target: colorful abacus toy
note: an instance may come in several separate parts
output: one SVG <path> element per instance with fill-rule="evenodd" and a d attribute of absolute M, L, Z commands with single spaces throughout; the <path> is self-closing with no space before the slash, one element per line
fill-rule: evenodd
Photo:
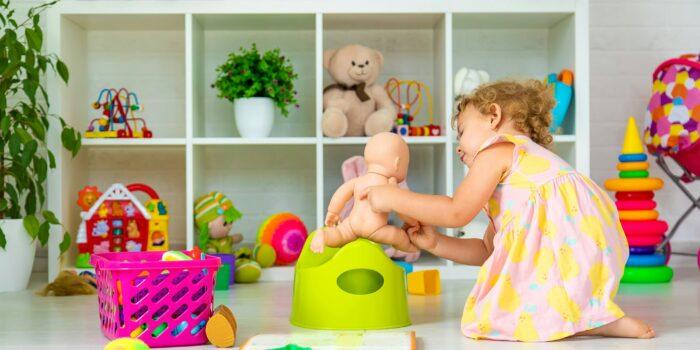
<path fill-rule="evenodd" d="M 655 191 L 663 187 L 663 180 L 656 178 L 650 178 L 648 171 L 649 164 L 633 117 L 629 118 L 622 150 L 617 167 L 619 171 L 619 178 L 606 180 L 605 187 L 611 191 L 616 191 L 616 204 L 619 214 L 622 227 L 630 247 L 630 255 L 625 267 L 621 283 L 667 283 L 673 278 L 673 270 L 666 265 L 668 261 L 668 255 L 657 251 L 656 246 L 662 242 L 668 227 L 666 222 L 658 219 L 659 214 L 656 209 L 657 203 L 653 200 Z"/>
<path fill-rule="evenodd" d="M 148 128 L 144 119 L 136 116 L 136 112 L 143 109 L 136 94 L 124 88 L 117 89 L 111 88 L 106 88 L 101 90 L 96 100 L 91 106 L 96 110 L 102 110 L 102 116 L 91 120 L 85 135 L 86 138 L 151 138 L 153 135 L 152 131 Z"/>
<path fill-rule="evenodd" d="M 415 80 L 401 80 L 391 77 L 384 86 L 387 93 L 399 110 L 395 124 L 392 131 L 402 136 L 441 136 L 441 127 L 433 122 L 433 102 L 429 87 L 422 82 Z M 428 125 L 416 126 L 411 124 L 415 117 L 419 115 L 423 107 L 424 99 L 427 100 Z"/>

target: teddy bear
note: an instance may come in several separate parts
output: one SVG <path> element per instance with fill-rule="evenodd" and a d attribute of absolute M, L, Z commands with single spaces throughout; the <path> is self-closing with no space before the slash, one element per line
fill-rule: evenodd
<path fill-rule="evenodd" d="M 488 73 L 482 70 L 470 69 L 463 67 L 455 74 L 454 81 L 454 92 L 455 96 L 465 95 L 469 94 L 480 85 L 489 82 L 490 78 Z"/>
<path fill-rule="evenodd" d="M 372 136 L 382 132 L 391 131 L 397 112 L 391 100 L 382 86 L 375 84 L 383 65 L 383 55 L 378 51 L 361 45 L 353 44 L 338 49 L 325 51 L 323 63 L 325 68 L 333 79 L 335 83 L 326 87 L 323 94 L 323 103 L 322 130 L 324 135 L 330 137 L 355 136 Z"/>

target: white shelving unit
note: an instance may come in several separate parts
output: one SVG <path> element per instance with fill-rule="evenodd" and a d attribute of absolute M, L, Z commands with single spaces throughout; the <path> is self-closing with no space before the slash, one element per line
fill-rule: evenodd
<path fill-rule="evenodd" d="M 331 82 L 322 65 L 322 50 L 356 42 L 381 50 L 386 60 L 379 82 L 393 76 L 424 81 L 433 90 L 435 122 L 443 127 L 443 137 L 407 137 L 411 151 L 410 188 L 425 193 L 450 194 L 467 171 L 454 155 L 455 140 L 448 123 L 453 106 L 452 75 L 461 66 L 488 70 L 493 78 L 520 77 L 543 78 L 548 73 L 571 67 L 575 73 L 575 102 L 561 135 L 555 135 L 554 150 L 584 174 L 589 171 L 588 1 L 566 0 L 528 1 L 428 1 L 408 0 L 393 2 L 331 0 L 327 1 L 68 1 L 60 2 L 48 15 L 48 51 L 57 53 L 68 65 L 72 74 L 68 87 L 51 78 L 49 84 L 53 110 L 81 129 L 98 113 L 89 107 L 102 87 L 125 87 L 136 92 L 145 108 L 143 114 L 154 134 L 154 139 L 84 139 L 82 152 L 74 159 L 63 152 L 57 160 L 58 166 L 49 179 L 49 206 L 73 233 L 80 222 L 75 202 L 78 190 L 87 184 L 105 188 L 113 182 L 149 184 L 169 203 L 171 214 L 171 244 L 176 248 L 190 248 L 197 242 L 192 213 L 194 199 L 208 191 L 219 190 L 231 197 L 245 217 L 233 227 L 252 244 L 259 224 L 270 214 L 289 210 L 300 216 L 311 231 L 321 225 L 329 198 L 341 182 L 340 165 L 349 156 L 361 154 L 366 137 L 325 138 L 320 131 L 323 87 Z M 261 139 L 240 139 L 235 127 L 232 104 L 217 98 L 210 85 L 215 77 L 215 68 L 229 53 L 254 43 L 262 50 L 279 47 L 296 68 L 300 107 L 291 111 L 289 118 L 277 117 L 272 137 Z M 426 254 L 415 264 L 422 268 L 438 268 L 446 278 L 475 277 L 476 268 L 460 266 Z M 292 266 L 265 269 L 263 279 L 292 279 Z M 465 229 L 469 236 L 482 234 L 486 222 L 481 216 Z M 50 280 L 58 271 L 57 250 L 50 248 Z M 58 231 L 50 239 L 59 240 Z"/>

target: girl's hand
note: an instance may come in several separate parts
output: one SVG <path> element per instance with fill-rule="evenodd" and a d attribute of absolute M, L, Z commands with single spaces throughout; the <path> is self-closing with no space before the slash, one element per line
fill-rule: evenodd
<path fill-rule="evenodd" d="M 387 199 L 392 191 L 398 188 L 396 185 L 389 184 L 387 185 L 373 186 L 365 188 L 360 195 L 360 200 L 367 199 L 373 211 L 381 213 L 387 213 L 392 211 L 391 205 Z"/>
<path fill-rule="evenodd" d="M 418 226 L 411 226 L 406 228 L 409 238 L 414 245 L 419 248 L 430 252 L 435 250 L 437 247 L 440 234 L 435 228 L 434 226 L 426 226 L 420 225 Z"/>

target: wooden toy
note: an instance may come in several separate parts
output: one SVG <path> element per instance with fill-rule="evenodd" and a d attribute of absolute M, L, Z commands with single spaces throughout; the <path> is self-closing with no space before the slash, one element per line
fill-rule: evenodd
<path fill-rule="evenodd" d="M 408 289 L 408 294 L 423 295 L 436 295 L 440 294 L 441 290 L 440 277 L 439 270 L 424 270 L 420 271 L 416 271 L 412 272 L 407 275 Z"/>
<path fill-rule="evenodd" d="M 420 81 L 414 80 L 401 80 L 391 77 L 385 85 L 385 89 L 394 104 L 398 107 L 399 111 L 394 127 L 392 131 L 402 136 L 441 136 L 441 127 L 433 123 L 433 102 L 429 87 Z M 428 108 L 428 116 L 429 124 L 422 126 L 415 126 L 411 124 L 421 111 L 424 103 L 424 99 L 427 100 Z"/>
<path fill-rule="evenodd" d="M 276 253 L 275 265 L 285 265 L 290 264 L 296 261 L 300 255 L 308 234 L 306 227 L 299 217 L 291 213 L 286 212 L 270 215 L 261 225 L 258 231 L 257 242 L 268 244 L 273 247 Z"/>
<path fill-rule="evenodd" d="M 360 332 L 342 331 L 338 332 L 274 334 L 259 334 L 246 341 L 240 350 L 268 350 L 272 349 L 295 350 L 334 350 L 338 349 L 351 350 L 413 350 L 417 349 L 415 331 L 385 332 Z"/>
<path fill-rule="evenodd" d="M 88 260 L 91 253 L 130 251 L 168 251 L 168 222 L 169 218 L 167 206 L 152 188 L 143 184 L 133 184 L 126 186 L 118 183 L 113 185 L 104 193 L 99 193 L 96 187 L 89 186 L 80 191 L 77 203 L 83 210 L 80 214 L 81 220 L 76 241 L 79 253 L 75 266 L 87 268 L 91 267 Z M 144 205 L 131 193 L 137 191 L 144 192 L 151 197 Z"/>
<path fill-rule="evenodd" d="M 224 305 L 218 305 L 211 317 L 206 324 L 205 330 L 207 338 L 211 344 L 219 348 L 230 348 L 235 344 L 237 328 L 237 324 L 236 319 L 231 310 Z"/>
<path fill-rule="evenodd" d="M 136 94 L 124 88 L 117 89 L 111 88 L 106 88 L 101 90 L 96 101 L 91 105 L 94 109 L 98 110 L 102 109 L 102 116 L 91 120 L 84 137 L 91 138 L 150 138 L 153 136 L 152 131 L 148 129 L 144 119 L 135 115 L 136 111 L 142 111 L 143 109 Z"/>

